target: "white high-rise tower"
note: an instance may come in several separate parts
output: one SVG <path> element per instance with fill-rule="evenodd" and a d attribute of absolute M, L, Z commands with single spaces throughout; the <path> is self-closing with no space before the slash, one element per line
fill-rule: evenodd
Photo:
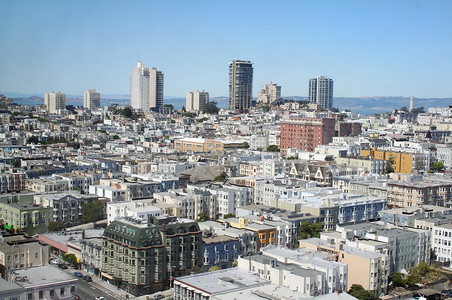
<path fill-rule="evenodd" d="M 100 107 L 100 93 L 98 93 L 95 89 L 91 89 L 84 92 L 84 107 L 92 110 Z"/>
<path fill-rule="evenodd" d="M 164 77 L 163 73 L 155 68 L 146 68 L 142 62 L 138 62 L 137 67 L 132 68 L 130 91 L 130 104 L 133 108 L 145 110 L 148 110 L 152 108 L 163 106 Z"/>
<path fill-rule="evenodd" d="M 45 93 L 44 96 L 44 103 L 49 113 L 53 114 L 57 114 L 62 110 L 66 109 L 66 95 L 62 93 L 58 92 L 53 92 L 49 93 Z"/>

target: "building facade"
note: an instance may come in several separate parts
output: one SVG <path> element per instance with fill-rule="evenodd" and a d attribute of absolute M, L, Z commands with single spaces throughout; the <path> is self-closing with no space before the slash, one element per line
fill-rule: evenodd
<path fill-rule="evenodd" d="M 92 110 L 100 107 L 100 93 L 98 93 L 95 89 L 91 89 L 84 92 L 84 107 Z"/>
<path fill-rule="evenodd" d="M 247 109 L 251 107 L 252 99 L 252 93 L 253 71 L 253 67 L 251 61 L 235 60 L 229 64 L 229 107 L 233 110 L 240 110 Z"/>
<path fill-rule="evenodd" d="M 285 150 L 292 148 L 303 149 L 301 150 L 313 152 L 318 145 L 324 145 L 331 142 L 335 133 L 335 120 L 330 118 L 299 118 L 301 119 L 296 119 L 285 121 L 281 123 L 280 144 L 280 149 Z"/>
<path fill-rule="evenodd" d="M 209 93 L 204 91 L 199 91 L 197 90 L 193 92 L 187 92 L 186 97 L 186 111 L 204 112 L 206 108 L 206 106 L 209 101 Z"/>
<path fill-rule="evenodd" d="M 320 76 L 316 78 L 311 78 L 309 81 L 309 102 L 317 104 L 320 108 L 329 109 L 333 108 L 333 80 L 330 78 L 324 76 Z"/>
<path fill-rule="evenodd" d="M 138 62 L 137 66 L 132 69 L 130 91 L 130 105 L 136 109 L 141 109 L 146 111 L 152 108 L 157 108 L 163 106 L 164 77 L 163 73 L 155 68 L 146 68 L 142 62 Z"/>
<path fill-rule="evenodd" d="M 184 274 L 194 266 L 202 267 L 202 232 L 199 228 L 197 222 L 189 220 L 179 221 L 174 217 L 156 217 L 150 219 L 146 222 L 142 222 L 131 219 L 119 219 L 114 221 L 105 229 L 102 248 L 102 277 L 108 279 L 116 285 L 128 291 L 134 295 L 138 296 L 168 289 L 173 278 Z"/>
<path fill-rule="evenodd" d="M 263 86 L 257 96 L 257 103 L 267 104 L 271 104 L 272 102 L 281 98 L 281 86 L 279 86 L 272 82 L 268 84 Z"/>
<path fill-rule="evenodd" d="M 52 92 L 50 93 L 45 93 L 44 96 L 44 104 L 49 113 L 53 114 L 57 114 L 60 110 L 64 110 L 66 107 L 66 95 L 62 93 L 58 92 Z"/>

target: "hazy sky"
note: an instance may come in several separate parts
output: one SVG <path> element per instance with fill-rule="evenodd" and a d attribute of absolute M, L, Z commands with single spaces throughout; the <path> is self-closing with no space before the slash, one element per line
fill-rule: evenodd
<path fill-rule="evenodd" d="M 234 59 L 251 60 L 254 66 L 254 97 L 263 85 L 272 81 L 282 86 L 282 96 L 307 96 L 309 78 L 322 75 L 334 78 L 334 96 L 387 96 L 452 97 L 452 1 L 379 0 L 265 1 L 228 0 L 132 1 L 45 1 L 0 0 L 0 92 L 44 93 L 55 90 L 70 94 L 82 94 L 86 89 L 95 88 L 103 94 L 129 94 L 131 69 L 140 60 L 148 67 L 155 67 L 165 73 L 165 96 L 185 96 L 186 91 L 207 90 L 212 97 L 228 95 L 228 63 Z"/>

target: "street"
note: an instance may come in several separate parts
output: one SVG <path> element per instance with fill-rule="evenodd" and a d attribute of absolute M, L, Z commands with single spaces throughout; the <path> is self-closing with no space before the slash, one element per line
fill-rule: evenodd
<path fill-rule="evenodd" d="M 79 296 L 80 296 L 81 300 L 93 300 L 97 297 L 101 296 L 105 298 L 105 300 L 117 300 L 124 299 L 126 298 L 122 298 L 118 295 L 114 294 L 108 290 L 94 282 L 88 282 L 80 278 L 79 277 L 76 291 Z"/>

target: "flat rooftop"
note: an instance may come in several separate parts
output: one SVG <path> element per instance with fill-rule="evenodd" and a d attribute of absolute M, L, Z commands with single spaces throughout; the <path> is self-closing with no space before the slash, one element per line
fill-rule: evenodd
<path fill-rule="evenodd" d="M 13 270 L 16 277 L 16 283 L 25 288 L 28 288 L 36 286 L 40 286 L 48 284 L 53 284 L 65 282 L 70 281 L 77 281 L 77 279 L 71 274 L 65 272 L 57 267 L 50 265 L 46 265 L 44 266 L 22 269 Z"/>
<path fill-rule="evenodd" d="M 229 291 L 234 291 L 239 288 L 250 287 L 256 287 L 269 284 L 268 280 L 259 277 L 247 271 L 236 268 L 231 269 L 227 269 L 211 272 L 185 276 L 174 279 L 175 284 L 179 283 L 199 289 L 211 295 L 219 293 L 223 294 Z"/>

